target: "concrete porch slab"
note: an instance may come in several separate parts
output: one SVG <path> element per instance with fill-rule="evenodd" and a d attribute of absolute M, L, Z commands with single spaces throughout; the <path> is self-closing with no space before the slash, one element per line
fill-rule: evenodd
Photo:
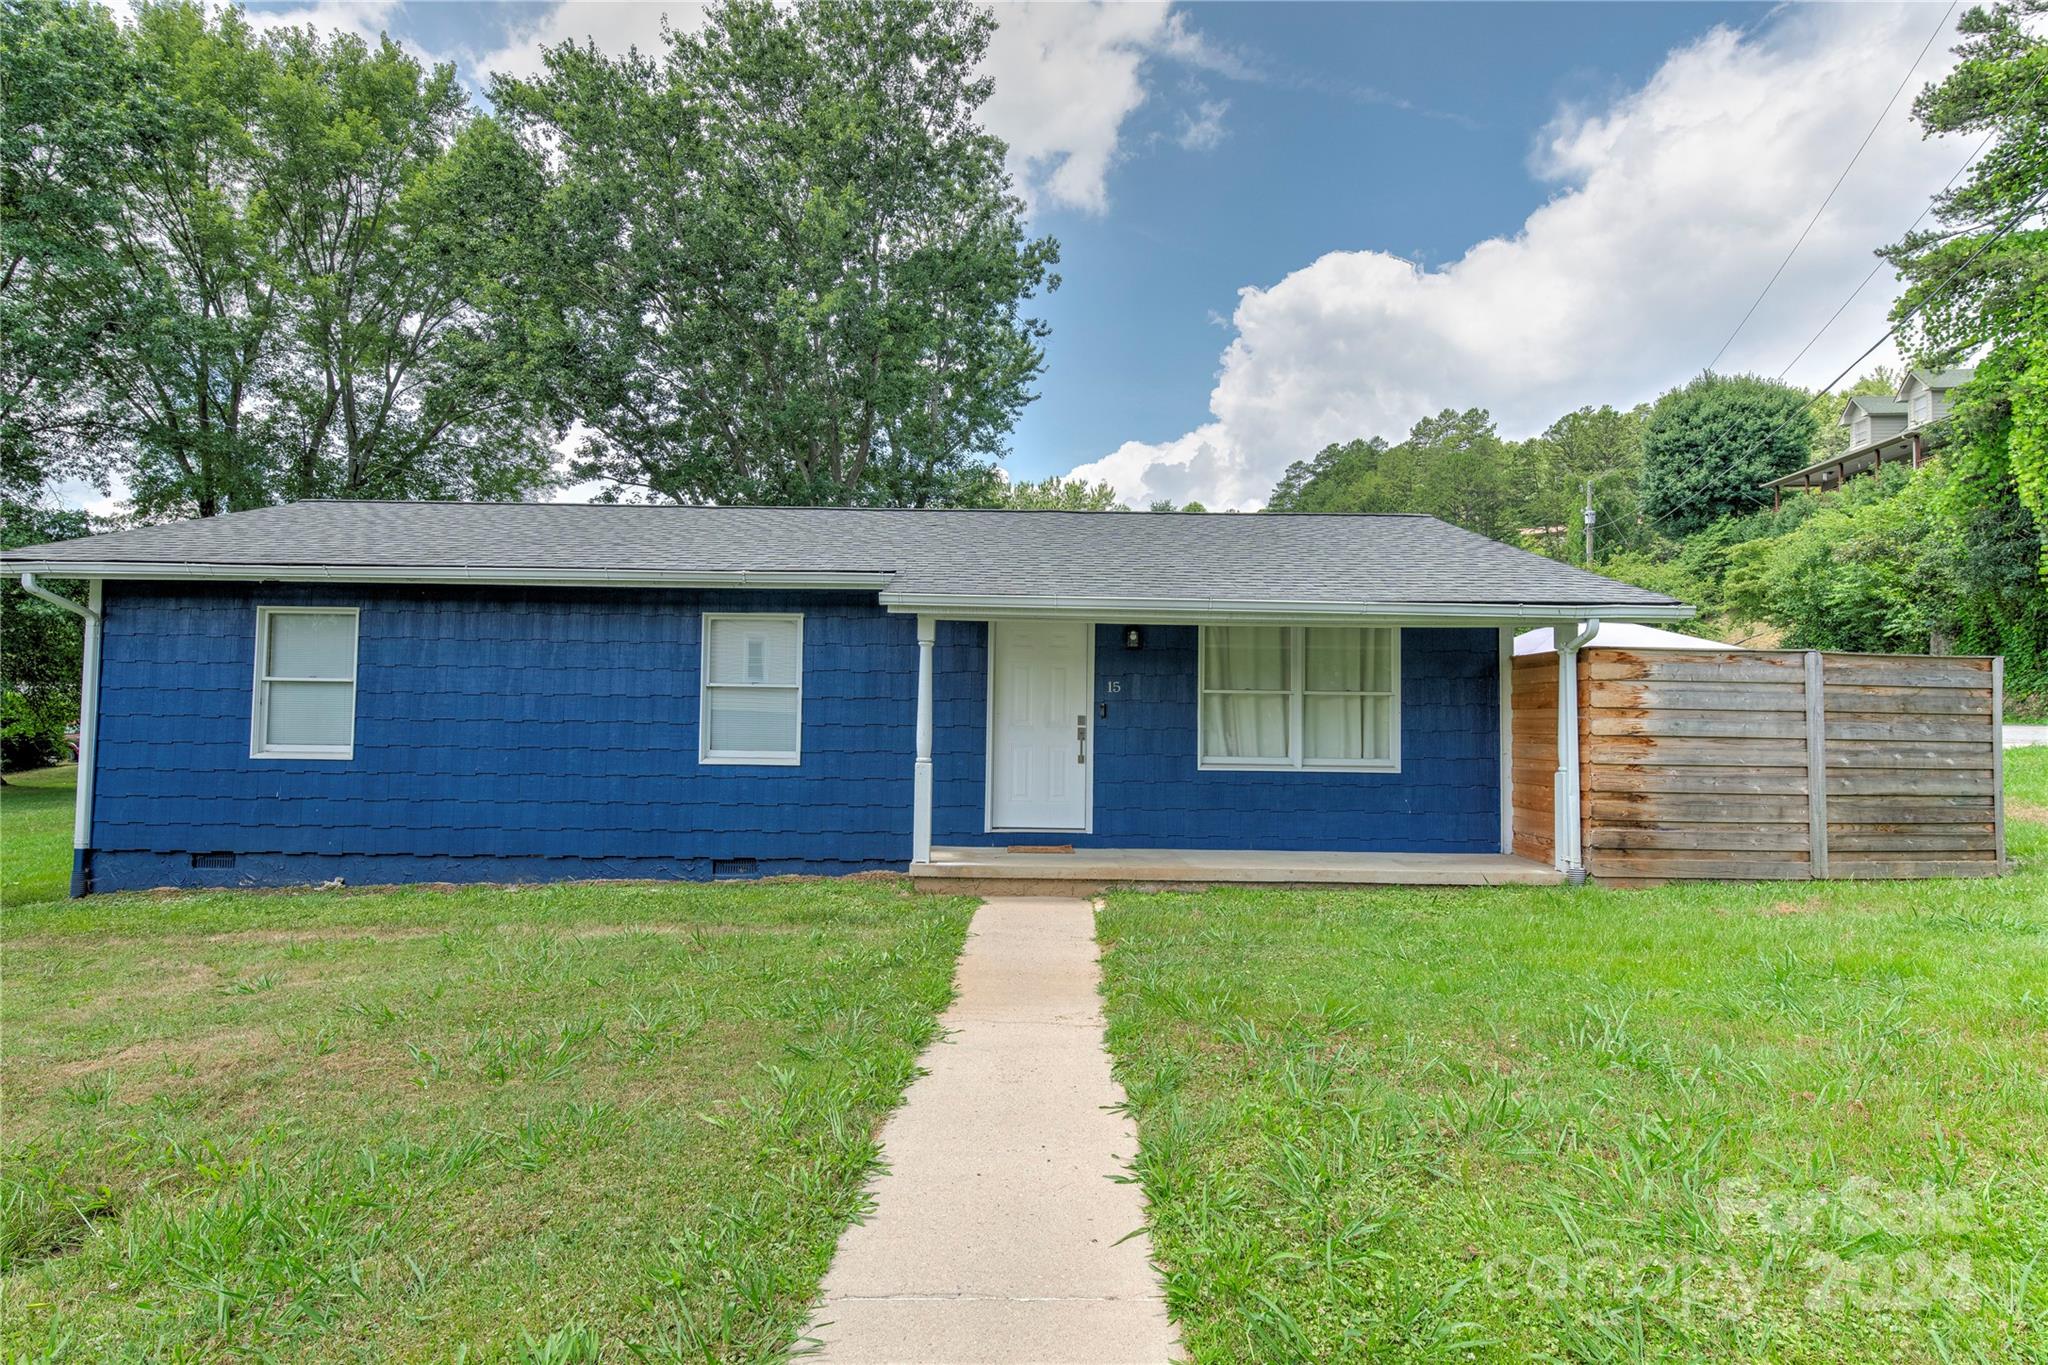
<path fill-rule="evenodd" d="M 1112 888 L 1183 889 L 1214 885 L 1306 887 L 1393 885 L 1481 886 L 1559 884 L 1564 875 L 1545 863 L 1506 854 L 1356 853 L 1122 849 L 1081 849 L 1071 853 L 1021 853 L 1002 848 L 934 847 L 929 861 L 912 863 L 910 873 L 919 890 L 980 895 L 1085 895 Z"/>

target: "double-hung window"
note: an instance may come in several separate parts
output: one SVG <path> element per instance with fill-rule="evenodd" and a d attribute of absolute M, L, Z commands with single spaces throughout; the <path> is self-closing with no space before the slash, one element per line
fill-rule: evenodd
<path fill-rule="evenodd" d="M 357 609 L 259 606 L 257 612 L 254 697 L 252 706 L 251 755 L 260 758 L 345 759 L 352 757 L 355 710 L 357 650 L 359 615 Z"/>
<path fill-rule="evenodd" d="M 796 615 L 746 614 L 708 614 L 704 616 L 701 656 L 702 702 L 700 721 L 700 760 L 707 763 L 795 765 L 800 762 L 802 693 L 802 616 Z"/>
<path fill-rule="evenodd" d="M 1293 769 L 1394 770 L 1399 766 L 1399 630 L 1386 627 L 1231 626 L 1202 627 L 1200 646 L 1199 766 L 1209 769 L 1289 770 Z"/>

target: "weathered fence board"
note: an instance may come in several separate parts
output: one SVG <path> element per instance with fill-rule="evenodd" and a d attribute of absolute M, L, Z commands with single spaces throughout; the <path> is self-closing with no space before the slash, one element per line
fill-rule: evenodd
<path fill-rule="evenodd" d="M 1511 826 L 1513 851 L 1521 856 L 1548 863 L 1555 861 L 1555 795 L 1553 785 L 1558 765 L 1558 660 L 1555 654 L 1518 656 L 1513 659 L 1511 677 Z"/>
<path fill-rule="evenodd" d="M 1998 722 L 2002 673 L 1990 659 L 1819 654 L 1795 651 L 1621 650 L 1595 647 L 1579 653 L 1583 834 L 1588 871 L 1595 876 L 1639 881 L 1688 878 L 1779 879 L 1988 875 L 2004 865 Z M 1553 809 L 1547 776 L 1556 765 L 1556 655 L 1517 659 L 1513 690 L 1517 852 L 1549 857 Z"/>
<path fill-rule="evenodd" d="M 1777 795 L 1806 796 L 1810 776 L 1806 767 L 1753 766 L 1696 767 L 1648 764 L 1625 766 L 1603 764 L 1593 767 L 1587 783 L 1591 792 L 1657 792 L 1705 795 Z"/>
<path fill-rule="evenodd" d="M 1988 769 L 1993 766 L 1994 746 L 1988 743 L 1951 742 L 1928 742 L 1922 743 L 1856 740 L 1838 740 L 1827 745 L 1828 765 L 1841 768 L 1976 769 Z"/>

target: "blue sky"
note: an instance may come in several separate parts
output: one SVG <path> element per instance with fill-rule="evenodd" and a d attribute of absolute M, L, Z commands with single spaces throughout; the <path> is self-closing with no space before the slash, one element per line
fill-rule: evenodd
<path fill-rule="evenodd" d="M 1204 5 L 1187 11 L 1205 38 L 1243 57 L 1262 79 L 1230 79 L 1196 69 L 1163 73 L 1159 96 L 1131 119 L 1130 154 L 1111 171 L 1107 213 L 1049 205 L 1037 223 L 1062 241 L 1065 284 L 1046 307 L 1054 329 L 1043 396 L 1019 428 L 1015 464 L 1021 474 L 1062 472 L 1130 439 L 1167 440 L 1202 416 L 1240 286 L 1272 281 L 1328 252 L 1367 246 L 1429 265 L 1452 261 L 1478 240 L 1511 232 L 1553 192 L 1527 168 L 1533 137 L 1564 101 L 1604 101 L 1650 76 L 1672 46 L 1720 23 L 1747 24 L 1766 12 L 1761 5 L 1233 4 Z M 1214 146 L 1181 146 L 1188 117 L 1226 101 Z"/>
<path fill-rule="evenodd" d="M 1681 4 L 1163 4 L 998 4 L 987 123 L 1005 138 L 1036 229 L 1061 239 L 1063 288 L 1040 306 L 1053 328 L 1041 393 L 1015 434 L 1012 473 L 1109 478 L 1129 500 L 1198 497 L 1214 506 L 1256 506 L 1289 461 L 1354 435 L 1398 438 L 1417 417 L 1447 406 L 1487 406 L 1510 436 L 1530 435 L 1581 403 L 1638 403 L 1704 369 L 1874 124 L 1878 133 L 1722 366 L 1776 374 L 1871 268 L 1871 249 L 1897 237 L 1971 149 L 1922 139 L 1908 115 L 1913 92 L 1948 65 L 1947 4 L 1773 6 Z M 587 36 L 612 49 L 656 43 L 663 16 L 693 26 L 688 5 L 303 0 L 258 7 L 262 19 L 384 30 L 476 82 L 484 69 L 532 69 L 540 43 Z M 1883 331 L 1891 278 L 1881 274 L 1788 377 L 1820 384 Z"/>

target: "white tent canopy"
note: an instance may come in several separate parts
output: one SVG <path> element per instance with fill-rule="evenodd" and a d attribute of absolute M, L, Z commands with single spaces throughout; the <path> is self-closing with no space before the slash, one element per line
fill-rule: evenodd
<path fill-rule="evenodd" d="M 1746 647 L 1660 629 L 1646 625 L 1620 622 L 1603 622 L 1587 647 L 1608 647 L 1638 649 L 1695 649 L 1713 647 L 1741 649 Z M 1517 634 L 1513 653 L 1518 656 L 1548 653 L 1556 649 L 1552 627 L 1542 627 Z"/>

